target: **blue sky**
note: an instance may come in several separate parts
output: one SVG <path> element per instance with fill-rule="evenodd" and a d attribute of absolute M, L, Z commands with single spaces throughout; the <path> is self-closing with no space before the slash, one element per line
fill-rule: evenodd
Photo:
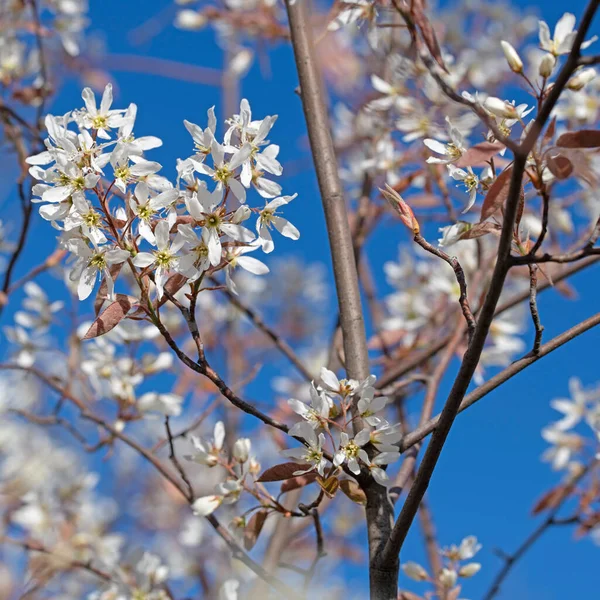
<path fill-rule="evenodd" d="M 429 492 L 440 544 L 458 543 L 465 535 L 476 534 L 484 547 L 481 553 L 482 571 L 466 585 L 462 595 L 477 599 L 486 589 L 502 562 L 491 553 L 495 546 L 511 552 L 537 523 L 529 515 L 534 499 L 559 479 L 539 458 L 546 445 L 540 436 L 540 429 L 558 416 L 549 406 L 550 398 L 568 395 L 568 377 L 576 374 L 587 386 L 598 380 L 597 353 L 600 331 L 594 330 L 525 371 L 458 418 L 435 474 Z M 304 158 L 295 174 L 281 178 L 285 193 L 298 192 L 299 196 L 286 210 L 286 216 L 301 229 L 302 239 L 295 243 L 279 238 L 276 255 L 297 254 L 307 261 L 321 261 L 327 256 L 328 248 L 316 183 L 306 149 L 304 121 L 299 98 L 294 92 L 297 82 L 291 50 L 282 43 L 271 52 L 271 75 L 265 79 L 256 63 L 242 84 L 242 94 L 250 100 L 255 115 L 279 114 L 271 139 L 282 146 L 280 156 L 284 164 Z M 192 142 L 181 121 L 185 118 L 204 125 L 207 109 L 215 103 L 220 116 L 220 89 L 176 80 L 113 70 L 111 74 L 117 86 L 115 106 L 125 106 L 130 102 L 138 103 L 137 135 L 158 135 L 165 144 L 150 156 L 163 164 L 163 175 L 175 176 L 175 158 L 189 156 Z M 555 528 L 538 543 L 507 580 L 499 598 L 518 600 L 541 598 L 548 600 L 590 597 L 597 585 L 596 567 L 600 550 L 588 540 L 573 542 L 571 528 Z M 110 54 L 136 54 L 219 68 L 223 60 L 210 31 L 189 34 L 167 25 L 155 38 L 140 45 L 131 44 L 129 31 L 170 3 L 154 0 L 91 2 L 92 31 L 100 36 Z M 553 291 L 546 292 L 539 298 L 546 340 L 597 311 L 598 269 L 594 268 L 572 279 L 579 292 L 579 300 L 566 300 Z M 54 232 L 36 216 L 32 232 L 35 239 L 18 265 L 17 276 L 22 275 L 36 258 L 53 249 Z M 51 108 L 56 115 L 81 105 L 81 82 L 69 78 Z M 566 8 L 579 16 L 586 5 L 580 0 L 567 4 L 551 1 L 537 7 L 538 13 L 552 26 Z M 374 240 L 369 247 L 373 263 L 379 265 L 378 281 L 382 283 L 381 264 L 397 255 L 397 245 L 386 235 L 385 242 Z M 424 561 L 420 536 L 413 530 L 401 559 Z M 353 570 L 347 575 L 359 585 L 365 585 L 366 573 Z M 449 377 L 440 391 L 441 399 L 452 383 Z M 404 233 L 397 229 L 398 241 L 408 241 Z M 591 33 L 600 33 L 598 19 Z"/>

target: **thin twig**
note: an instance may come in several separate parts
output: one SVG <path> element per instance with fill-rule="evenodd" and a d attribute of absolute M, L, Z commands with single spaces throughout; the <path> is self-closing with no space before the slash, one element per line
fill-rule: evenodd
<path fill-rule="evenodd" d="M 532 352 L 535 355 L 539 354 L 544 328 L 541 323 L 537 303 L 537 273 L 538 267 L 535 265 L 529 265 L 530 283 L 530 294 L 529 303 L 531 315 L 535 330 L 535 337 Z"/>

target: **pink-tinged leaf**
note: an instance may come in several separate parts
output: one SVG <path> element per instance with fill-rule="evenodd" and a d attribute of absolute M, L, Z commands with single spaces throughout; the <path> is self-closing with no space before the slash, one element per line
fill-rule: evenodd
<path fill-rule="evenodd" d="M 555 177 L 560 180 L 565 180 L 573 174 L 574 167 L 571 161 L 565 156 L 559 154 L 555 156 L 548 156 L 546 162 L 548 168 Z"/>
<path fill-rule="evenodd" d="M 315 471 L 313 471 L 303 475 L 291 478 L 284 481 L 281 485 L 281 494 L 286 493 L 296 489 L 299 489 L 312 483 L 316 480 L 317 474 Z"/>
<path fill-rule="evenodd" d="M 105 334 L 110 331 L 122 320 L 126 317 L 131 308 L 137 304 L 138 299 L 122 294 L 116 294 L 116 301 L 110 304 L 95 320 L 83 338 L 84 340 L 98 337 Z"/>
<path fill-rule="evenodd" d="M 366 505 L 367 499 L 364 491 L 360 487 L 356 481 L 349 479 L 344 479 L 339 482 L 339 486 L 342 491 L 348 498 L 354 502 L 359 504 Z"/>
<path fill-rule="evenodd" d="M 499 234 L 501 230 L 501 226 L 499 224 L 485 221 L 485 222 L 478 223 L 463 233 L 460 237 L 460 239 L 473 239 L 481 237 L 490 233 L 494 233 Z"/>
<path fill-rule="evenodd" d="M 512 165 L 500 173 L 494 182 L 490 187 L 483 203 L 480 221 L 484 221 L 498 211 L 504 204 L 508 196 L 512 171 Z"/>
<path fill-rule="evenodd" d="M 504 149 L 504 145 L 498 142 L 483 142 L 470 148 L 461 156 L 459 160 L 454 163 L 456 167 L 479 166 L 483 166 L 494 156 Z"/>
<path fill-rule="evenodd" d="M 256 543 L 264 525 L 268 515 L 268 510 L 262 509 L 255 513 L 248 522 L 244 531 L 244 546 L 247 551 L 250 551 Z"/>
<path fill-rule="evenodd" d="M 557 146 L 567 148 L 595 148 L 600 147 L 600 130 L 581 130 L 576 132 L 568 132 L 561 135 L 556 142 Z"/>
<path fill-rule="evenodd" d="M 100 312 L 101 308 L 108 297 L 108 287 L 107 282 L 105 276 L 103 278 L 94 302 L 94 310 L 96 317 Z M 109 272 L 114 282 L 117 278 L 122 268 L 124 263 L 117 263 L 109 266 Z"/>
<path fill-rule="evenodd" d="M 543 137 L 543 145 L 545 145 L 549 143 L 553 138 L 555 134 L 556 130 L 556 117 L 553 117 L 553 118 L 547 128 L 545 133 Z"/>
<path fill-rule="evenodd" d="M 284 463 L 270 468 L 263 472 L 261 476 L 256 480 L 259 482 L 269 482 L 286 480 L 294 477 L 294 473 L 301 471 L 306 471 L 309 467 L 309 465 L 289 462 L 290 463 Z"/>
<path fill-rule="evenodd" d="M 157 300 L 155 303 L 156 304 L 155 308 L 160 307 L 168 301 L 168 296 L 171 295 L 172 296 L 179 292 L 188 281 L 188 279 L 183 275 L 177 273 L 172 275 L 171 275 L 165 284 L 164 287 L 165 292 L 160 301 Z"/>

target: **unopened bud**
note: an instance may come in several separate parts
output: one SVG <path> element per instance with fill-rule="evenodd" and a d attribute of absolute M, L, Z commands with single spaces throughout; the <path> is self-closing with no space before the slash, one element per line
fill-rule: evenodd
<path fill-rule="evenodd" d="M 239 438 L 235 443 L 233 447 L 233 456 L 238 462 L 243 463 L 247 461 L 249 457 L 251 442 L 249 438 Z"/>
<path fill-rule="evenodd" d="M 238 224 L 248 219 L 252 215 L 251 209 L 247 205 L 243 204 L 236 210 L 234 214 L 232 219 L 232 223 Z"/>
<path fill-rule="evenodd" d="M 251 458 L 249 462 L 248 468 L 249 472 L 253 475 L 256 475 L 260 474 L 261 470 L 261 465 L 255 458 Z"/>
<path fill-rule="evenodd" d="M 188 30 L 199 30 L 206 24 L 207 20 L 204 15 L 196 11 L 189 9 L 178 11 L 175 21 L 175 26 L 181 29 Z"/>
<path fill-rule="evenodd" d="M 458 575 L 461 577 L 467 578 L 471 577 L 477 573 L 481 568 L 481 564 L 473 562 L 474 563 L 469 563 L 463 566 L 459 570 Z"/>
<path fill-rule="evenodd" d="M 429 576 L 427 572 L 422 566 L 417 563 L 413 562 L 409 562 L 403 565 L 402 564 L 402 569 L 406 576 L 416 581 L 423 581 L 429 579 Z"/>
<path fill-rule="evenodd" d="M 549 54 L 549 53 L 544 55 L 540 63 L 539 68 L 539 73 L 541 77 L 547 78 L 551 76 L 553 71 L 556 64 L 556 58 L 553 54 Z"/>
<path fill-rule="evenodd" d="M 456 583 L 458 574 L 455 570 L 451 569 L 444 568 L 439 575 L 439 581 L 445 588 L 449 589 L 454 587 Z"/>
<path fill-rule="evenodd" d="M 502 118 L 517 119 L 518 115 L 517 111 L 514 105 L 497 97 L 489 97 L 484 101 L 484 105 L 487 110 L 493 114 Z"/>
<path fill-rule="evenodd" d="M 509 66 L 513 72 L 518 73 L 523 73 L 523 63 L 519 55 L 513 46 L 509 43 L 505 41 L 501 41 L 502 49 Z"/>
<path fill-rule="evenodd" d="M 400 216 L 402 223 L 412 231 L 416 236 L 420 231 L 420 227 L 418 222 L 414 215 L 412 210 L 408 204 L 403 199 L 392 187 L 386 184 L 386 189 L 380 189 L 380 191 L 390 205 Z"/>
<path fill-rule="evenodd" d="M 573 77 L 569 81 L 566 87 L 571 90 L 576 91 L 580 90 L 591 81 L 596 77 L 596 70 L 592 68 L 588 68 L 590 69 L 585 69 L 579 72 Z"/>

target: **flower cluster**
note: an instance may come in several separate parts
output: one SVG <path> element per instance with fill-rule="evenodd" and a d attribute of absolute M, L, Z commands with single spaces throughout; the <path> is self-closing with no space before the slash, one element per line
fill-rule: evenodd
<path fill-rule="evenodd" d="M 465 562 L 471 560 L 482 547 L 475 536 L 467 536 L 458 546 L 454 545 L 439 550 L 443 564 L 441 572 L 431 574 L 420 564 L 413 562 L 408 562 L 402 565 L 402 569 L 405 575 L 411 579 L 420 582 L 429 582 L 436 587 L 428 597 L 437 597 L 441 599 L 450 597 L 457 598 L 462 588 L 458 583 L 461 579 L 467 579 L 475 575 L 481 568 L 481 564 L 476 562 Z"/>
<path fill-rule="evenodd" d="M 145 157 L 146 152 L 161 145 L 162 141 L 152 136 L 135 138 L 133 131 L 137 110 L 133 103 L 126 109 L 112 109 L 112 86 L 108 84 L 98 107 L 90 89 L 86 88 L 82 95 L 86 106 L 62 117 L 46 116 L 46 125 L 49 135 L 44 152 L 28 158 L 31 175 L 40 182 L 33 188 L 42 216 L 61 232 L 60 244 L 73 255 L 75 262 L 70 273 L 71 281 L 76 282 L 79 299 L 84 300 L 91 294 L 97 280 L 101 278 L 106 286 L 106 298 L 114 299 L 114 279 L 125 265 L 139 283 L 141 297 L 148 294 L 148 277 L 153 283 L 160 301 L 170 275 L 181 274 L 189 283 L 200 282 L 204 276 L 225 269 L 228 286 L 235 292 L 232 271 L 238 266 L 255 274 L 268 273 L 267 265 L 246 254 L 262 249 L 267 254 L 275 247 L 270 231 L 274 226 L 285 238 L 298 239 L 299 231 L 280 215 L 280 209 L 296 196 L 278 196 L 282 188 L 266 175 L 281 176 L 282 168 L 277 159 L 279 148 L 266 139 L 277 117 L 253 120 L 248 101 L 242 100 L 239 113 L 229 120 L 223 143 L 215 138 L 217 121 L 213 109 L 209 110 L 208 126 L 204 129 L 190 122 L 184 122 L 194 141 L 194 154 L 177 163 L 178 177 L 175 185 L 158 173 L 162 165 Z M 252 209 L 246 203 L 246 189 L 254 188 L 265 201 L 264 206 Z M 254 215 L 256 219 L 255 234 L 243 224 Z M 68 128 L 74 123 L 78 131 Z"/>

